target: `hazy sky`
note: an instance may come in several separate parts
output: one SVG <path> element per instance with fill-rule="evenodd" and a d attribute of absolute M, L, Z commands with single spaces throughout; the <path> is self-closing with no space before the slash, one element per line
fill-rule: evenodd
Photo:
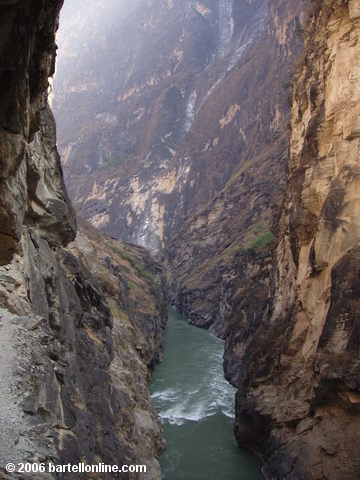
<path fill-rule="evenodd" d="M 70 55 L 78 49 L 83 47 L 85 43 L 90 44 L 94 33 L 99 41 L 99 31 L 105 32 L 118 28 L 120 20 L 128 19 L 131 13 L 142 0 L 108 0 L 104 1 L 94 0 L 65 0 L 60 16 L 60 26 L 57 37 L 57 41 L 59 48 L 58 54 L 61 61 L 61 55 Z"/>

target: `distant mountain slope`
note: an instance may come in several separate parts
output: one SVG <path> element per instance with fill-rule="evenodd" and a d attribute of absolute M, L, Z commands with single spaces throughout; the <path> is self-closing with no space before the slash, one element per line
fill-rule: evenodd
<path fill-rule="evenodd" d="M 279 130 L 288 112 L 286 83 L 289 79 L 296 41 L 295 31 L 301 19 L 303 7 L 282 5 L 277 11 L 276 2 L 215 0 L 197 1 L 155 0 L 148 2 L 126 2 L 101 4 L 68 0 L 62 13 L 59 39 L 60 51 L 53 89 L 53 106 L 58 126 L 58 136 L 67 182 L 72 196 L 84 216 L 101 229 L 123 239 L 142 245 L 156 253 L 178 229 L 186 216 L 192 215 L 219 193 L 239 167 L 259 154 L 261 149 L 276 142 L 281 135 Z M 275 160 L 274 169 L 284 168 Z M 269 23 L 273 14 L 277 23 Z"/>

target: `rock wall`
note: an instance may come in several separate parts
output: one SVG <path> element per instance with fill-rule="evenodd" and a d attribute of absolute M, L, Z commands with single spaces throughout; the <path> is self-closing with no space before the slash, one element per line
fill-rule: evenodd
<path fill-rule="evenodd" d="M 288 178 L 288 200 L 280 222 L 278 247 L 276 251 L 272 298 L 262 324 L 257 325 L 243 317 L 241 328 L 237 327 L 226 339 L 225 366 L 228 378 L 238 386 L 235 433 L 240 445 L 250 445 L 263 454 L 266 461 L 264 472 L 268 479 L 355 479 L 359 476 L 360 458 L 358 435 L 360 417 L 359 348 L 359 252 L 358 185 L 359 113 L 360 13 L 357 1 L 326 1 L 313 3 L 309 21 L 304 29 L 305 53 L 296 68 L 292 96 L 290 159 Z"/>
<path fill-rule="evenodd" d="M 165 247 L 164 261 L 170 301 L 196 325 L 207 328 L 223 338 L 239 323 L 239 317 L 250 318 L 256 326 L 261 322 L 271 296 L 272 251 L 275 247 L 274 241 L 285 191 L 288 153 L 288 124 L 290 111 L 289 84 L 295 62 L 301 50 L 299 31 L 307 6 L 306 2 L 270 1 L 267 5 L 268 13 L 265 32 L 259 35 L 243 54 L 238 65 L 224 77 L 222 83 L 199 112 L 192 129 L 196 145 L 191 149 L 192 164 L 189 176 L 193 180 L 178 195 L 169 207 L 174 219 L 182 196 L 188 204 L 187 218 L 175 228 Z M 204 206 L 199 207 L 201 192 L 216 191 L 216 182 L 219 190 Z M 219 180 L 233 159 L 236 166 L 224 185 Z"/>
<path fill-rule="evenodd" d="M 75 219 L 63 184 L 61 171 L 53 138 L 46 147 L 49 160 L 48 165 L 39 165 L 38 150 L 51 134 L 51 122 L 43 122 L 44 127 L 39 131 L 40 122 L 50 115 L 46 105 L 46 91 L 48 84 L 48 77 L 53 74 L 55 62 L 55 45 L 54 38 L 57 19 L 62 2 L 58 1 L 45 8 L 39 4 L 32 8 L 21 1 L 4 1 L 1 6 L 1 21 L 4 26 L 1 35 L 1 73 L 0 79 L 2 104 L 1 109 L 1 161 L 0 165 L 1 193 L 0 232 L 1 236 L 0 259 L 2 264 L 9 261 L 21 236 L 22 225 L 36 223 L 42 230 L 50 232 L 52 243 L 72 240 L 75 234 Z M 43 191 L 49 187 L 50 191 L 46 196 Z M 41 177 L 43 181 L 38 184 Z"/>
<path fill-rule="evenodd" d="M 61 1 L 47 2 L 3 1 L 0 7 L 0 115 L 1 123 L 0 138 L 0 262 L 1 387 L 0 392 L 0 478 L 23 478 L 21 474 L 6 475 L 3 470 L 6 462 L 28 462 L 131 464 L 146 464 L 148 473 L 141 478 L 162 478 L 157 458 L 164 447 L 159 420 L 152 406 L 147 386 L 149 371 L 162 357 L 161 339 L 166 320 L 166 308 L 159 284 L 160 268 L 141 249 L 120 244 L 85 227 L 77 236 L 75 216 L 65 189 L 56 144 L 55 123 L 47 104 L 48 77 L 53 73 L 56 49 L 55 38 Z M 139 478 L 134 474 L 124 474 L 118 478 Z M 49 475 L 37 474 L 37 478 L 53 478 Z"/>

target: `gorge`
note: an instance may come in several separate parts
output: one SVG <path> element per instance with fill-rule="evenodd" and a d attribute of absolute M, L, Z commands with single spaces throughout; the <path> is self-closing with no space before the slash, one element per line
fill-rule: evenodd
<path fill-rule="evenodd" d="M 206 331 L 189 325 L 184 318 L 170 310 L 168 323 L 164 339 L 164 361 L 154 372 L 151 384 L 151 392 L 155 407 L 162 419 L 167 448 L 160 460 L 164 480 L 188 480 L 194 478 L 200 480 L 210 478 L 221 478 L 229 480 L 261 480 L 261 462 L 244 449 L 237 448 L 232 433 L 232 426 L 234 414 L 234 399 L 235 389 L 226 382 L 223 372 L 222 361 L 224 347 L 222 341 Z"/>
<path fill-rule="evenodd" d="M 48 79 L 54 74 L 58 17 L 63 2 L 4 0 L 0 5 L 0 119 L 0 330 L 1 336 L 0 469 L 9 461 L 138 463 L 148 466 L 146 477 L 123 474 L 119 478 L 161 479 L 159 458 L 165 447 L 160 422 L 148 392 L 150 373 L 163 357 L 162 339 L 167 315 L 165 299 L 191 322 L 225 340 L 224 372 L 236 391 L 234 427 L 237 443 L 261 456 L 265 479 L 298 480 L 355 480 L 360 470 L 359 415 L 360 410 L 359 259 L 358 177 L 359 138 L 360 6 L 358 0 L 201 0 L 95 1 L 65 0 L 57 40 L 60 46 L 55 77 L 49 90 Z M 1 470 L 4 478 L 24 478 Z M 79 228 L 61 171 L 78 216 Z M 48 96 L 56 118 L 57 132 L 48 103 Z"/>

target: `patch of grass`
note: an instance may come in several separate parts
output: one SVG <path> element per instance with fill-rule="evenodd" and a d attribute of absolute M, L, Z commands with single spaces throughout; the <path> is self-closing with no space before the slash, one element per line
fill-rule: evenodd
<path fill-rule="evenodd" d="M 130 280 L 129 281 L 129 285 L 130 289 L 134 291 L 136 293 L 140 293 L 138 294 L 142 293 L 142 291 L 139 285 L 138 285 L 134 282 Z"/>
<path fill-rule="evenodd" d="M 155 283 L 151 285 L 151 292 L 154 297 L 159 297 L 161 293 L 161 289 L 159 284 L 157 283 Z"/>
<path fill-rule="evenodd" d="M 275 239 L 274 234 L 270 231 L 268 222 L 263 220 L 256 223 L 249 227 L 241 240 L 241 238 L 233 242 L 222 254 L 232 258 L 239 254 L 243 252 L 249 252 L 250 250 L 257 251 L 262 249 L 271 244 Z"/>
<path fill-rule="evenodd" d="M 160 291 L 160 288 L 151 272 L 150 272 L 142 265 L 136 261 L 136 259 L 125 251 L 115 246 L 112 246 L 111 249 L 115 254 L 119 256 L 124 260 L 129 262 L 131 266 L 135 269 L 140 276 L 151 284 L 151 288 L 158 288 Z"/>
<path fill-rule="evenodd" d="M 132 264 L 138 273 L 144 278 L 153 284 L 156 283 L 154 278 L 152 274 L 148 271 L 141 265 L 139 263 L 135 262 L 135 264 Z"/>
<path fill-rule="evenodd" d="M 262 233 L 268 229 L 268 224 L 264 221 L 260 221 L 252 225 L 248 230 L 247 235 Z"/>
<path fill-rule="evenodd" d="M 245 252 L 246 251 L 253 250 L 260 250 L 271 244 L 274 241 L 275 237 L 273 233 L 269 230 L 267 231 L 256 238 L 244 247 Z"/>
<path fill-rule="evenodd" d="M 227 248 L 224 252 L 225 255 L 230 257 L 234 257 L 236 254 L 241 252 L 242 250 L 243 252 L 243 247 L 242 243 L 238 242 L 235 242 Z"/>
<path fill-rule="evenodd" d="M 111 246 L 111 248 L 112 252 L 121 257 L 122 259 L 130 261 L 130 259 L 133 259 L 133 257 L 131 256 L 126 252 L 115 246 Z"/>
<path fill-rule="evenodd" d="M 107 297 L 107 301 L 111 311 L 112 315 L 117 318 L 121 318 L 127 321 L 129 320 L 128 313 L 120 307 L 116 301 L 112 298 L 111 297 Z"/>
<path fill-rule="evenodd" d="M 233 174 L 227 182 L 222 190 L 222 192 L 224 192 L 228 189 L 240 178 L 241 174 L 245 173 L 253 167 L 259 159 L 259 156 L 257 156 L 249 160 L 238 170 Z"/>

